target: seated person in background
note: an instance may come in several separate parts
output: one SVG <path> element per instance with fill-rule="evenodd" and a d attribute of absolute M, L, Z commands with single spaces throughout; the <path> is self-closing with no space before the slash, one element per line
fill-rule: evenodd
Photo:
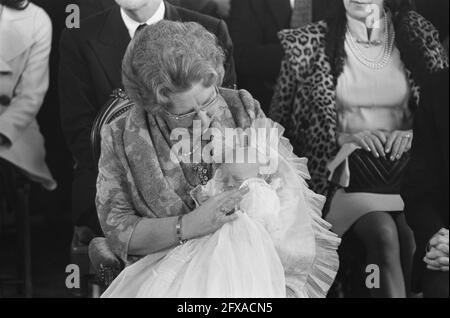
<path fill-rule="evenodd" d="M 308 157 L 312 180 L 311 186 L 314 191 L 330 196 L 331 205 L 327 220 L 333 224 L 333 230 L 342 237 L 349 231 L 364 245 L 365 265 L 374 264 L 379 265 L 381 277 L 381 288 L 371 290 L 372 297 L 406 297 L 414 248 L 413 236 L 403 213 L 404 205 L 400 195 L 400 183 L 413 137 L 412 118 L 420 99 L 420 86 L 426 82 L 426 76 L 448 67 L 448 59 L 440 43 L 437 32 L 431 23 L 410 9 L 408 1 L 375 0 L 366 5 L 350 0 L 330 1 L 334 11 L 327 20 L 298 29 L 281 32 L 282 42 L 285 52 L 281 73 L 271 109 L 272 118 L 287 128 L 287 136 L 292 139 L 296 153 Z M 375 21 L 379 22 L 379 28 L 374 28 L 367 24 L 366 19 L 371 11 L 369 5 L 377 5 L 381 14 Z M 339 188 L 337 192 L 331 191 L 330 172 Z M 373 164 L 358 165 L 361 161 Z"/>
<path fill-rule="evenodd" d="M 104 296 L 115 297 L 276 297 L 294 296 L 301 297 L 325 297 L 338 268 L 337 248 L 341 240 L 329 231 L 330 225 L 320 217 L 325 198 L 308 190 L 305 179 L 309 177 L 305 160 L 293 156 L 291 144 L 282 136 L 282 129 L 263 114 L 258 103 L 248 92 L 217 88 L 222 83 L 224 56 L 213 35 L 197 24 L 162 21 L 143 30 L 131 43 L 123 61 L 123 79 L 125 88 L 137 105 L 133 109 L 104 128 L 102 132 L 102 154 L 99 164 L 97 204 L 99 215 L 109 246 L 129 266 L 116 280 Z M 227 132 L 243 131 L 257 134 L 249 146 L 260 151 L 263 156 L 248 152 L 224 161 L 220 156 L 226 152 L 222 145 L 232 145 L 236 134 L 228 137 Z M 188 145 L 181 151 L 175 150 L 178 144 L 186 140 Z M 226 133 L 211 135 L 213 127 Z M 174 138 L 174 132 L 182 132 L 184 139 Z M 248 191 L 242 188 L 243 183 L 248 184 Z M 148 72 L 155 67 L 159 72 Z"/>
<path fill-rule="evenodd" d="M 115 0 L 119 5 L 83 21 L 80 29 L 67 29 L 63 32 L 60 50 L 61 54 L 59 78 L 62 126 L 67 142 L 76 162 L 72 196 L 72 210 L 74 222 L 77 226 L 84 226 L 89 228 L 97 235 L 102 235 L 95 208 L 95 182 L 97 175 L 97 164 L 92 157 L 90 139 L 90 133 L 95 119 L 102 107 L 108 100 L 113 90 L 122 87 L 121 78 L 121 63 L 127 46 L 136 33 L 140 25 L 153 24 L 161 20 L 195 21 L 200 23 L 217 36 L 219 43 L 227 54 L 225 68 L 224 86 L 232 88 L 235 84 L 235 76 L 231 42 L 226 25 L 223 21 L 175 6 L 161 0 Z"/>
<path fill-rule="evenodd" d="M 448 234 L 449 222 L 449 93 L 448 89 L 449 81 L 448 69 L 431 78 L 423 95 L 423 99 L 415 117 L 414 138 L 411 161 L 406 174 L 402 194 L 405 204 L 405 211 L 408 222 L 414 232 L 417 246 L 413 275 L 414 283 L 413 287 L 416 292 L 423 291 L 425 297 L 436 297 L 449 298 L 449 292 L 448 260 L 449 238 Z"/>
<path fill-rule="evenodd" d="M 36 117 L 41 107 L 49 85 L 49 58 L 51 49 L 52 31 L 52 24 L 44 10 L 28 1 L 18 0 L 12 0 L 0 3 L 0 143 L 0 160 L 5 160 L 18 168 L 28 177 L 32 180 L 41 183 L 45 188 L 52 190 L 56 188 L 56 183 L 50 173 L 45 161 L 45 152 L 44 141 L 37 123 Z"/>
<path fill-rule="evenodd" d="M 282 30 L 299 27 L 323 18 L 327 11 L 327 0 L 280 0 L 233 0 L 231 12 L 228 25 L 233 42 L 235 51 L 236 70 L 238 78 L 238 86 L 251 92 L 261 104 L 263 111 L 268 112 L 277 78 L 279 74 L 283 51 L 277 33 Z M 293 13 L 294 5 L 301 9 L 295 11 L 295 17 Z"/>

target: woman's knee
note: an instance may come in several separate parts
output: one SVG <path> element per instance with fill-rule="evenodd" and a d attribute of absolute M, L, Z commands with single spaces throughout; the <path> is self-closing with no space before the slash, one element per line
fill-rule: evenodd
<path fill-rule="evenodd" d="M 378 228 L 374 237 L 374 248 L 379 251 L 379 253 L 383 254 L 385 253 L 389 255 L 393 252 L 399 252 L 399 239 L 397 229 L 395 225 L 389 224 L 385 224 Z"/>
<path fill-rule="evenodd" d="M 361 219 L 355 227 L 357 230 L 357 234 L 362 241 L 366 249 L 367 254 L 379 258 L 381 262 L 384 260 L 388 261 L 393 258 L 397 258 L 399 254 L 399 239 L 397 227 L 393 219 L 389 214 L 380 212 L 374 212 Z"/>

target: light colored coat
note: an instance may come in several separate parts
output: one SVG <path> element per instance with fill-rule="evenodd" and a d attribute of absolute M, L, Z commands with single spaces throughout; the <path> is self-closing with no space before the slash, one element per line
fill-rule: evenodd
<path fill-rule="evenodd" d="M 39 7 L 31 3 L 26 9 L 21 11 L 10 9 L 5 7 L 0 17 L 0 95 L 3 105 L 0 102 L 0 133 L 9 139 L 10 143 L 8 146 L 0 146 L 0 157 L 10 162 L 18 167 L 31 179 L 40 183 L 46 188 L 51 190 L 56 188 L 56 183 L 53 179 L 45 162 L 45 155 L 44 140 L 40 132 L 36 119 L 49 85 L 49 57 L 51 49 L 52 27 L 49 16 Z"/>

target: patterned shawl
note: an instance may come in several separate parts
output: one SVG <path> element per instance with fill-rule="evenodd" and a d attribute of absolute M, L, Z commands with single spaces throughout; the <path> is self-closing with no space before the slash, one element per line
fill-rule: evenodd
<path fill-rule="evenodd" d="M 196 207 L 189 193 L 199 184 L 191 184 L 186 177 L 186 170 L 178 163 L 174 163 L 170 158 L 170 131 L 165 122 L 160 116 L 147 113 L 144 109 L 137 106 L 104 128 L 102 132 L 102 153 L 99 164 L 99 174 L 97 184 L 97 197 L 96 201 L 100 222 L 112 251 L 128 264 L 137 260 L 128 255 L 128 247 L 133 231 L 141 218 L 162 218 L 180 215 L 188 213 Z M 247 128 L 251 126 L 255 119 L 264 117 L 258 102 L 254 100 L 248 92 L 221 89 L 220 93 L 230 111 L 229 116 L 233 119 L 235 126 L 229 128 Z M 150 130 L 147 127 L 147 116 Z"/>

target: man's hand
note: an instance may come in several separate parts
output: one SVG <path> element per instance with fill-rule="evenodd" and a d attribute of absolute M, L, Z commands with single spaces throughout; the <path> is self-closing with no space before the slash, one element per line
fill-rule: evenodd
<path fill-rule="evenodd" d="M 448 256 L 449 254 L 449 231 L 446 229 L 441 229 L 430 241 L 430 246 L 440 251 L 446 255 Z"/>
<path fill-rule="evenodd" d="M 217 15 L 222 18 L 228 18 L 230 14 L 231 8 L 231 0 L 211 0 L 216 3 L 217 7 Z"/>
<path fill-rule="evenodd" d="M 428 270 L 449 272 L 449 231 L 446 229 L 442 229 L 431 239 L 429 245 L 429 249 L 424 259 L 425 264 L 426 262 Z"/>

